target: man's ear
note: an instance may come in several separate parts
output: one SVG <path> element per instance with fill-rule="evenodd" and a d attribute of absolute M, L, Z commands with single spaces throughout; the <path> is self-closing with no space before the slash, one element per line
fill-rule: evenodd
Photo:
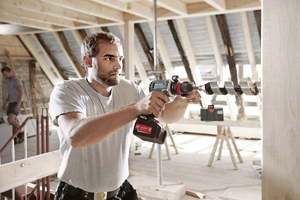
<path fill-rule="evenodd" d="M 83 62 L 86 67 L 91 68 L 92 68 L 92 58 L 86 57 L 88 56 L 83 56 Z"/>

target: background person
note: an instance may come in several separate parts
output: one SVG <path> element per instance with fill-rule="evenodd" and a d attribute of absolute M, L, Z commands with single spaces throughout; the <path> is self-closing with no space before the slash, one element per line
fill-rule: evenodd
<path fill-rule="evenodd" d="M 17 119 L 17 116 L 20 110 L 21 105 L 23 96 L 23 87 L 21 82 L 12 72 L 10 68 L 6 67 L 5 67 L 1 69 L 1 71 L 3 75 L 7 80 L 8 97 L 6 101 L 3 105 L 1 109 L 6 110 L 8 106 L 7 114 L 8 116 L 8 121 L 13 127 L 13 133 L 18 129 L 20 125 Z M 14 140 L 15 144 L 24 142 L 24 132 L 20 132 Z"/>

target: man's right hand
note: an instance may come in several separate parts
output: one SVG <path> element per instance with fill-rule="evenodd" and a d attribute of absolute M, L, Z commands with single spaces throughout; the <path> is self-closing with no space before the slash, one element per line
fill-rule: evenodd
<path fill-rule="evenodd" d="M 154 92 L 154 91 L 152 92 L 141 100 L 139 102 L 135 103 L 135 107 L 137 111 L 137 116 L 144 115 L 148 115 L 152 114 L 157 118 L 160 116 L 165 108 L 165 104 L 168 103 L 169 100 L 166 94 L 159 92 Z"/>
<path fill-rule="evenodd" d="M 2 107 L 3 110 L 6 110 L 7 106 L 5 103 Z"/>

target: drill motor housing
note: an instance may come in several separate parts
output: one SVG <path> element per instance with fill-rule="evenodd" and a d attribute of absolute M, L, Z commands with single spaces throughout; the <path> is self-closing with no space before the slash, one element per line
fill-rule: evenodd
<path fill-rule="evenodd" d="M 138 137 L 142 140 L 160 144 L 164 144 L 167 134 L 166 130 L 160 125 L 158 121 L 154 119 L 154 115 L 151 115 L 147 116 L 139 116 L 134 126 L 134 129 L 133 134 Z M 176 95 L 180 95 L 184 96 L 190 93 L 194 90 L 193 85 L 189 82 L 180 82 L 178 76 L 172 76 L 172 80 L 158 80 L 152 81 L 149 85 L 149 91 L 152 92 L 152 91 L 161 92 L 167 95 L 168 97 Z"/>

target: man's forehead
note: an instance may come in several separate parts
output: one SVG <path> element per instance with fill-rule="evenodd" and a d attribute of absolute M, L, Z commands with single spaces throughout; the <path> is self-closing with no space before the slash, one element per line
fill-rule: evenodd
<path fill-rule="evenodd" d="M 123 52 L 122 45 L 119 43 L 100 43 L 99 46 L 99 53 L 103 56 L 107 55 L 111 55 L 119 57 L 123 56 Z"/>

